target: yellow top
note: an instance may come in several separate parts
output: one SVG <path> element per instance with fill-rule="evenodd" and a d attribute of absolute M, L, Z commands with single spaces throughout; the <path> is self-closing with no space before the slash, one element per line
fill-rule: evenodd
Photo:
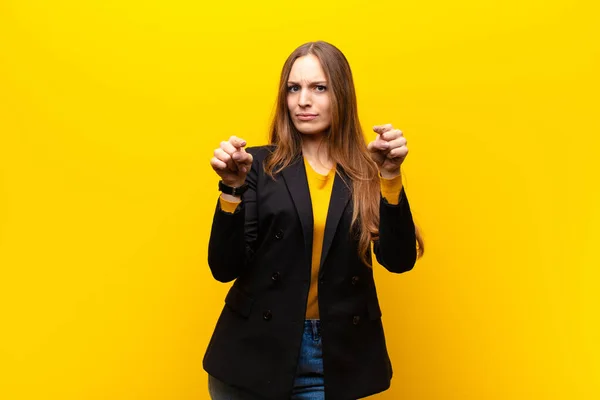
<path fill-rule="evenodd" d="M 319 319 L 318 298 L 318 280 L 320 261 L 324 236 L 325 226 L 334 179 L 335 173 L 335 167 L 326 175 L 318 174 L 308 163 L 305 158 L 304 160 L 313 211 L 313 237 L 311 271 L 311 279 L 307 303 L 306 314 L 306 319 Z M 380 176 L 381 192 L 383 197 L 391 204 L 397 205 L 402 187 L 402 181 L 401 176 L 390 179 L 386 179 Z M 240 202 L 232 202 L 225 200 L 221 196 L 220 201 L 221 209 L 225 212 L 231 213 L 235 212 Z"/>
<path fill-rule="evenodd" d="M 319 319 L 318 298 L 318 279 L 325 228 L 327 216 L 333 185 L 335 173 L 335 167 L 331 169 L 327 175 L 318 174 L 309 164 L 305 157 L 304 161 L 312 205 L 313 215 L 313 235 L 312 252 L 311 273 L 310 286 L 308 296 L 306 314 L 306 319 Z"/>

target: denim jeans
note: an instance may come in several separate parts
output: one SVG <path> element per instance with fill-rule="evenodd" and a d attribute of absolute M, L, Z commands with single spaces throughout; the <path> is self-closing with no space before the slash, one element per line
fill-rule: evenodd
<path fill-rule="evenodd" d="M 324 400 L 324 377 L 322 351 L 321 328 L 319 320 L 306 320 L 305 322 L 298 367 L 294 383 L 291 400 Z M 209 392 L 212 400 L 261 400 L 261 397 L 246 392 L 238 388 L 230 386 L 220 381 L 209 375 Z"/>
<path fill-rule="evenodd" d="M 306 320 L 304 330 L 298 367 L 291 399 L 294 400 L 324 400 L 324 376 L 322 350 L 321 327 L 319 320 Z"/>

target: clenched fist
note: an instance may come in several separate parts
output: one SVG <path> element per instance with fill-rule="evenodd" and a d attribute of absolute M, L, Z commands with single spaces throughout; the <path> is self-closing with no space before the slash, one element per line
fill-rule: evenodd
<path fill-rule="evenodd" d="M 400 166 L 405 159 L 408 153 L 407 141 L 401 130 L 396 129 L 390 124 L 373 126 L 373 130 L 377 133 L 376 139 L 367 145 L 372 158 L 378 166 L 381 176 L 388 179 L 393 178 L 400 175 Z"/>
<path fill-rule="evenodd" d="M 221 142 L 220 147 L 216 149 L 210 163 L 212 167 L 226 185 L 234 187 L 241 187 L 245 182 L 246 176 L 251 167 L 253 160 L 253 156 L 245 151 L 246 141 L 235 136 L 231 136 L 228 141 Z"/>

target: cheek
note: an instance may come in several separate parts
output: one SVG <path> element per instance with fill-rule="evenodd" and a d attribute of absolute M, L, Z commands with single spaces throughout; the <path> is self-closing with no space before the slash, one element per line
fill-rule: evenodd
<path fill-rule="evenodd" d="M 331 102 L 329 98 L 330 97 L 327 97 L 323 99 L 322 105 L 322 109 L 326 111 L 328 113 L 326 114 L 331 114 Z"/>
<path fill-rule="evenodd" d="M 325 101 L 322 107 L 322 110 L 324 110 L 326 115 L 327 115 L 329 119 L 331 118 L 331 114 L 332 108 L 331 110 L 331 105 L 330 101 Z"/>
<path fill-rule="evenodd" d="M 286 100 L 287 102 L 287 104 L 288 110 L 292 110 L 293 106 L 293 103 L 289 95 L 288 95 Z"/>

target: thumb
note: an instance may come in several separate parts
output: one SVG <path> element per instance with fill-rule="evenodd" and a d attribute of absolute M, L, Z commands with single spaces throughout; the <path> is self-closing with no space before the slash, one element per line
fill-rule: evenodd
<path fill-rule="evenodd" d="M 236 149 L 234 153 L 232 154 L 232 158 L 237 161 L 243 158 L 244 158 L 247 153 L 244 147 L 236 147 Z"/>
<path fill-rule="evenodd" d="M 375 141 L 373 141 L 369 143 L 367 147 L 369 152 L 373 153 L 378 151 L 380 150 L 375 147 Z"/>

